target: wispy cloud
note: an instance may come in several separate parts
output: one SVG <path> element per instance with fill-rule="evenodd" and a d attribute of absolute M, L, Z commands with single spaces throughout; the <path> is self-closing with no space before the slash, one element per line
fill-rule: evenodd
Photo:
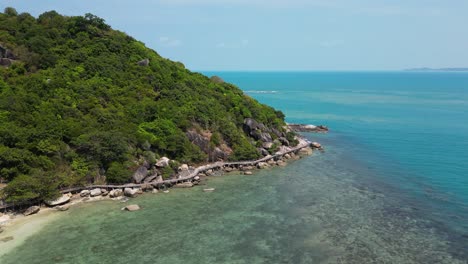
<path fill-rule="evenodd" d="M 159 38 L 159 42 L 162 46 L 167 47 L 175 47 L 183 45 L 181 41 L 177 39 L 173 39 L 165 36 Z"/>

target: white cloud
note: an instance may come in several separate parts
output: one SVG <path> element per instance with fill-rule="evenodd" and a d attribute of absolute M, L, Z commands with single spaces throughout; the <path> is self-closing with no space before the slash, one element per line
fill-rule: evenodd
<path fill-rule="evenodd" d="M 176 39 L 172 39 L 168 37 L 164 36 L 163 36 L 159 38 L 159 42 L 162 46 L 169 47 L 174 47 L 181 46 L 182 44 L 182 42 L 180 40 Z"/>

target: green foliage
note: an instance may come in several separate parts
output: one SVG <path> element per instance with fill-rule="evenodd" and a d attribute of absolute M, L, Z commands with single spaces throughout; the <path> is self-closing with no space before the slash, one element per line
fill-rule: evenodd
<path fill-rule="evenodd" d="M 299 142 L 298 141 L 296 138 L 296 134 L 295 133 L 290 131 L 286 133 L 286 138 L 289 142 L 291 146 L 297 146 Z"/>
<path fill-rule="evenodd" d="M 122 183 L 126 183 L 130 180 L 132 173 L 127 164 L 118 162 L 112 162 L 109 168 L 106 173 L 107 182 L 120 184 Z"/>
<path fill-rule="evenodd" d="M 7 197 L 7 202 L 21 202 L 34 199 L 43 200 L 51 200 L 55 199 L 61 195 L 58 191 L 58 186 L 53 176 L 50 175 L 43 172 L 38 172 L 32 176 L 22 175 L 18 176 L 12 181 L 2 190 L 3 194 Z"/>
<path fill-rule="evenodd" d="M 0 67 L 0 177 L 10 182 L 9 194 L 16 199 L 44 197 L 44 193 L 34 191 L 38 175 L 47 175 L 54 188 L 80 184 L 94 180 L 99 171 L 105 171 L 108 182 L 122 183 L 128 181 L 134 167 L 128 165 L 143 158 L 152 163 L 160 156 L 166 156 L 184 163 L 194 163 L 206 160 L 207 154 L 187 139 L 186 132 L 195 127 L 213 132 L 210 143 L 212 148 L 225 143 L 234 150 L 231 159 L 237 160 L 258 158 L 258 153 L 242 129 L 243 120 L 249 116 L 270 127 L 282 131 L 284 115 L 279 111 L 261 104 L 233 85 L 216 78 L 211 79 L 199 73 L 189 72 L 182 63 L 169 61 L 126 34 L 112 29 L 100 18 L 89 13 L 84 16 L 62 16 L 54 11 L 42 13 L 37 19 L 26 13 L 19 14 L 12 8 L 7 8 L 0 15 L 0 45 L 12 51 L 18 60 L 8 68 Z M 148 58 L 150 62 L 148 66 L 139 66 L 136 62 Z M 12 189 L 25 187 L 25 193 L 16 193 Z M 162 173 L 167 177 L 174 173 L 172 168 Z M 30 185 L 25 184 L 26 179 L 32 179 Z"/>

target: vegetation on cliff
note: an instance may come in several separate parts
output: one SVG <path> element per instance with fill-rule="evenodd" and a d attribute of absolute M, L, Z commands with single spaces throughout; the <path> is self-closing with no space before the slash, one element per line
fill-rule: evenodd
<path fill-rule="evenodd" d="M 196 163 L 225 158 L 233 160 L 254 159 L 261 155 L 257 148 L 262 145 L 262 139 L 245 130 L 245 118 L 251 118 L 267 127 L 273 140 L 281 136 L 293 139 L 284 132 L 284 116 L 281 112 L 260 103 L 245 94 L 234 85 L 187 70 L 182 63 L 163 58 L 140 42 L 122 32 L 113 29 L 102 19 L 90 14 L 73 17 L 63 16 L 54 11 L 46 12 L 36 18 L 27 13 L 18 13 L 12 8 L 7 8 L 0 15 L 0 55 L 1 59 L 0 76 L 0 178 L 9 183 L 3 192 L 11 202 L 29 199 L 50 199 L 57 195 L 57 189 L 94 182 L 129 182 L 134 171 L 144 163 L 152 164 L 160 157 L 164 156 L 186 163 Z M 194 144 L 205 139 L 207 144 Z"/>

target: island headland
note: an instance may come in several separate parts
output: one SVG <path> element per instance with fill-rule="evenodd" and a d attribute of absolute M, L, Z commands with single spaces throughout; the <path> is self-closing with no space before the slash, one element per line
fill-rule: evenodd
<path fill-rule="evenodd" d="M 103 19 L 91 14 L 80 16 L 63 16 L 54 11 L 45 12 L 36 18 L 27 13 L 19 13 L 13 8 L 6 8 L 0 18 L 0 209 L 17 214 L 31 215 L 39 212 L 44 206 L 67 211 L 69 204 L 106 197 L 117 199 L 135 196 L 144 191 L 154 192 L 172 187 L 189 187 L 199 183 L 201 178 L 221 172 L 240 171 L 248 175 L 254 170 L 277 165 L 284 166 L 286 160 L 296 158 L 301 154 L 310 154 L 313 148 L 322 149 L 321 144 L 308 142 L 297 131 L 326 132 L 328 128 L 320 126 L 286 124 L 284 114 L 280 111 L 260 103 L 235 86 L 215 76 L 209 77 L 188 70 L 182 63 L 168 60 L 125 33 L 112 29 Z M 0 215 L 0 224 L 12 221 L 12 214 Z"/>

